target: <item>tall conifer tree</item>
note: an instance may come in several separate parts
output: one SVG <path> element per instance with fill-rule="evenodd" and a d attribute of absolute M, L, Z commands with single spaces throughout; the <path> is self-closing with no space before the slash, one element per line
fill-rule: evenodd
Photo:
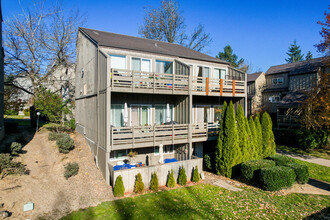
<path fill-rule="evenodd" d="M 246 161 L 247 160 L 249 160 L 250 156 L 250 149 L 248 149 L 248 136 L 246 128 L 244 112 L 242 106 L 240 105 L 238 105 L 236 116 L 237 124 L 237 128 L 239 139 L 239 147 L 240 153 L 238 153 L 238 157 L 237 159 L 239 164 Z"/>
<path fill-rule="evenodd" d="M 262 132 L 263 144 L 263 157 L 265 158 L 275 154 L 276 152 L 276 148 L 274 136 L 272 129 L 272 123 L 270 115 L 266 112 L 262 114 L 262 128 L 263 134 Z"/>
<path fill-rule="evenodd" d="M 223 174 L 222 172 L 221 174 L 222 153 L 223 147 L 224 129 L 224 123 L 227 106 L 226 100 L 223 105 L 222 111 L 220 124 L 219 127 L 219 134 L 217 146 L 215 154 L 215 167 L 217 175 Z"/>
<path fill-rule="evenodd" d="M 244 161 L 251 160 L 255 159 L 255 149 L 253 141 L 252 133 L 250 127 L 249 122 L 247 117 L 244 117 L 246 130 L 247 134 L 247 148 L 249 152 L 249 158 L 248 158 Z"/>
<path fill-rule="evenodd" d="M 288 61 L 287 62 L 287 63 L 291 63 L 303 61 L 304 59 L 304 54 L 301 54 L 301 50 L 299 45 L 298 47 L 296 40 L 294 40 L 294 43 L 290 45 L 290 46 L 288 50 L 287 55 L 290 57 L 284 60 Z"/>
<path fill-rule="evenodd" d="M 259 111 L 254 119 L 256 131 L 257 135 L 256 136 L 257 143 L 256 141 L 256 148 L 258 152 L 258 155 L 259 159 L 263 158 L 263 145 L 262 140 L 263 142 L 262 135 L 262 131 L 263 133 L 261 126 L 260 120 L 260 116 Z"/>
<path fill-rule="evenodd" d="M 260 159 L 259 147 L 258 149 L 257 144 L 257 134 L 258 136 L 256 129 L 254 121 L 252 117 L 253 116 L 250 116 L 249 121 L 249 126 L 251 131 L 252 139 L 251 137 L 251 142 L 254 148 L 253 160 L 254 159 Z"/>

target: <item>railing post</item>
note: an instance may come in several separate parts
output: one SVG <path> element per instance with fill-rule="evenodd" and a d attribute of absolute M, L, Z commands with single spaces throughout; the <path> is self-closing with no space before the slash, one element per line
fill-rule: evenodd
<path fill-rule="evenodd" d="M 206 94 L 208 97 L 209 93 L 209 77 L 206 77 Z"/>
<path fill-rule="evenodd" d="M 223 79 L 220 79 L 220 96 L 224 95 L 223 94 Z"/>
<path fill-rule="evenodd" d="M 136 91 L 135 90 L 135 86 L 134 77 L 134 72 L 132 69 L 131 73 L 132 77 L 132 92 Z"/>
<path fill-rule="evenodd" d="M 132 150 L 134 147 L 134 126 L 132 126 Z"/>
<path fill-rule="evenodd" d="M 153 93 L 155 93 L 155 72 L 153 72 Z"/>
<path fill-rule="evenodd" d="M 112 149 L 113 147 L 113 129 L 114 128 L 110 127 L 110 136 L 111 134 L 110 145 Z"/>
<path fill-rule="evenodd" d="M 232 87 L 233 91 L 233 96 L 235 96 L 235 85 L 236 81 L 234 79 L 233 81 Z"/>

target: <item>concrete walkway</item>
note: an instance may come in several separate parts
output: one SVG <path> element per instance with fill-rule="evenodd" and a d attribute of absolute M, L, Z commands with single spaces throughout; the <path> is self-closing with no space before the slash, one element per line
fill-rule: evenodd
<path fill-rule="evenodd" d="M 317 164 L 325 166 L 330 167 L 330 160 L 325 159 L 312 156 L 298 154 L 290 152 L 285 151 L 277 150 L 277 154 L 288 156 L 293 158 L 308 162 Z"/>
<path fill-rule="evenodd" d="M 210 184 L 224 188 L 231 191 L 242 191 L 242 189 L 237 187 L 239 187 L 243 185 L 239 182 L 222 176 L 218 176 L 209 172 L 204 171 L 205 178 L 204 183 Z"/>

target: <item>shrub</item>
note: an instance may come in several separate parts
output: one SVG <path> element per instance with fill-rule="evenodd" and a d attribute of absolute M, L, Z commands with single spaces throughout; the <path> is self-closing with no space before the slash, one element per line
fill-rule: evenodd
<path fill-rule="evenodd" d="M 204 165 L 207 170 L 212 170 L 211 157 L 207 154 L 205 154 L 204 157 Z"/>
<path fill-rule="evenodd" d="M 198 169 L 198 168 L 196 165 L 193 171 L 193 176 L 192 181 L 195 182 L 199 182 L 200 180 L 200 175 Z"/>
<path fill-rule="evenodd" d="M 114 195 L 115 197 L 124 196 L 125 188 L 123 182 L 122 176 L 120 174 L 116 179 L 114 189 Z"/>
<path fill-rule="evenodd" d="M 25 167 L 22 163 L 12 161 L 12 158 L 10 154 L 0 154 L 0 171 L 1 179 L 8 175 L 13 174 L 17 174 L 21 175 L 26 174 L 27 171 Z"/>
<path fill-rule="evenodd" d="M 279 166 L 284 166 L 289 163 L 294 163 L 294 159 L 287 156 L 281 155 L 277 155 L 279 154 L 275 155 L 274 155 L 267 158 L 267 159 L 275 161 L 276 165 Z"/>
<path fill-rule="evenodd" d="M 143 184 L 141 173 L 138 173 L 136 178 L 134 192 L 137 193 L 142 193 L 144 190 L 144 182 Z"/>
<path fill-rule="evenodd" d="M 71 118 L 67 124 L 67 125 L 73 132 L 76 128 L 76 123 L 74 118 L 72 118 L 72 120 Z"/>
<path fill-rule="evenodd" d="M 64 177 L 67 179 L 78 174 L 79 169 L 79 165 L 78 164 L 74 162 L 75 163 L 68 163 L 65 167 Z"/>
<path fill-rule="evenodd" d="M 19 156 L 18 155 L 22 148 L 22 145 L 21 144 L 16 142 L 12 142 L 10 147 L 11 153 L 11 155 L 15 156 Z"/>
<path fill-rule="evenodd" d="M 219 133 L 218 140 L 215 152 L 215 157 L 214 159 L 215 165 L 214 167 L 217 174 L 218 175 L 222 174 L 222 170 L 223 164 L 224 162 L 222 157 L 223 149 L 224 130 L 224 123 L 227 107 L 227 103 L 225 100 L 222 109 L 221 119 L 219 127 Z"/>
<path fill-rule="evenodd" d="M 178 179 L 178 184 L 181 185 L 186 185 L 187 181 L 187 178 L 185 168 L 182 166 L 180 170 L 179 176 Z"/>
<path fill-rule="evenodd" d="M 270 167 L 262 168 L 260 171 L 260 183 L 262 188 L 266 190 L 272 191 L 276 191 L 281 189 L 285 187 L 289 187 L 293 185 L 295 183 L 296 177 L 294 170 L 289 167 L 281 166 L 273 166 L 275 167 Z"/>
<path fill-rule="evenodd" d="M 256 131 L 256 149 L 259 153 L 259 158 L 262 159 L 263 157 L 263 142 L 262 133 L 263 133 L 260 121 L 260 116 L 259 111 L 256 115 L 256 117 L 254 119 L 254 123 Z"/>
<path fill-rule="evenodd" d="M 52 141 L 56 141 L 58 139 L 67 135 L 68 134 L 55 132 L 50 132 L 48 136 L 48 140 Z"/>
<path fill-rule="evenodd" d="M 152 177 L 150 185 L 150 189 L 153 191 L 158 191 L 159 189 L 159 185 L 158 178 L 156 172 L 154 172 L 152 176 Z"/>
<path fill-rule="evenodd" d="M 263 157 L 265 158 L 269 156 L 277 154 L 276 153 L 276 148 L 274 135 L 272 129 L 272 121 L 270 115 L 266 112 L 264 112 L 262 116 L 261 124 L 262 128 L 262 134 L 263 152 Z"/>
<path fill-rule="evenodd" d="M 238 158 L 238 164 L 252 159 L 250 154 L 254 152 L 252 151 L 251 153 L 249 138 L 247 130 L 247 127 L 244 114 L 244 111 L 241 105 L 238 105 L 236 116 L 237 124 L 237 128 L 239 140 L 239 149 L 241 153 L 241 158 Z"/>
<path fill-rule="evenodd" d="M 249 126 L 251 133 L 251 135 L 250 144 L 253 145 L 254 152 L 253 154 L 253 158 L 256 159 L 260 159 L 262 158 L 260 150 L 259 146 L 258 148 L 257 132 L 254 120 L 253 120 L 252 116 L 250 116 L 249 121 Z"/>
<path fill-rule="evenodd" d="M 176 184 L 174 176 L 173 170 L 172 168 L 168 178 L 167 185 L 166 186 L 170 188 L 176 187 L 175 186 Z"/>
<path fill-rule="evenodd" d="M 30 109 L 28 108 L 26 109 L 24 109 L 23 112 L 25 116 L 30 116 Z"/>
<path fill-rule="evenodd" d="M 287 163 L 289 164 L 284 165 L 293 169 L 296 175 L 296 181 L 301 184 L 306 184 L 308 182 L 309 178 L 309 171 L 307 166 L 305 165 L 294 163 Z"/>
<path fill-rule="evenodd" d="M 74 142 L 68 134 L 66 134 L 62 136 L 57 139 L 56 142 L 57 145 L 60 153 L 64 153 L 65 154 L 70 152 L 73 148 L 74 150 Z"/>
<path fill-rule="evenodd" d="M 328 141 L 329 132 L 325 130 L 314 130 L 302 129 L 298 129 L 300 130 L 296 130 L 296 134 L 297 140 L 298 143 L 300 148 L 307 149 L 312 149 L 321 148 L 328 145 L 329 144 Z"/>
<path fill-rule="evenodd" d="M 270 160 L 253 160 L 242 163 L 241 168 L 242 176 L 248 183 L 253 184 L 257 184 L 259 181 L 260 169 L 262 168 L 271 167 L 275 166 L 275 162 Z"/>

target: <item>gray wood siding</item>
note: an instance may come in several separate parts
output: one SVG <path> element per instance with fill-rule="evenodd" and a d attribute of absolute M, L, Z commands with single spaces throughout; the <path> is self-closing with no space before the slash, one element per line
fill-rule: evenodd
<path fill-rule="evenodd" d="M 266 88 L 269 89 L 285 88 L 288 87 L 288 74 L 286 73 L 282 73 L 284 74 L 276 74 L 270 75 L 266 75 Z M 277 78 L 281 78 L 279 77 L 283 77 L 283 83 L 281 84 L 272 84 L 272 79 Z"/>
<path fill-rule="evenodd" d="M 315 86 L 317 81 L 317 73 L 309 73 L 307 74 L 291 76 L 289 78 L 289 90 L 293 91 L 296 90 L 302 90 L 311 88 Z"/>

